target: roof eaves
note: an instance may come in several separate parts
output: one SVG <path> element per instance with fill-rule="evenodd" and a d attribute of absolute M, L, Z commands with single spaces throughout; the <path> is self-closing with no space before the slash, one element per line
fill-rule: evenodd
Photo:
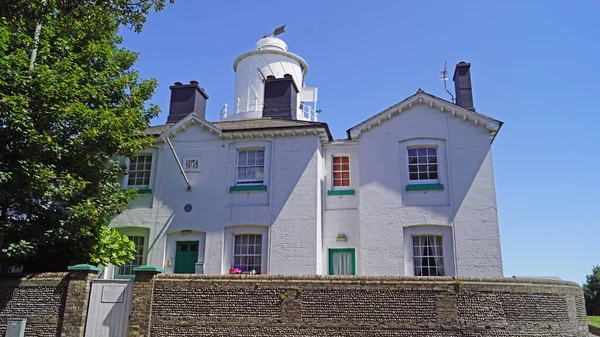
<path fill-rule="evenodd" d="M 190 113 L 189 115 L 173 125 L 167 129 L 161 132 L 159 136 L 160 138 L 164 138 L 171 135 L 175 135 L 180 132 L 181 129 L 185 129 L 188 125 L 197 123 L 201 126 L 208 129 L 212 133 L 222 134 L 222 130 L 221 128 L 206 120 L 194 113 Z"/>
<path fill-rule="evenodd" d="M 310 124 L 305 124 L 286 126 L 279 126 L 256 128 L 229 129 L 222 129 L 223 134 L 224 133 L 251 132 L 255 132 L 263 130 L 283 130 L 304 129 L 309 129 L 320 128 L 324 128 L 330 141 L 332 141 L 333 137 L 328 127 L 327 123 L 317 122 L 313 122 Z"/>
<path fill-rule="evenodd" d="M 479 124 L 480 120 L 484 120 L 486 125 L 485 126 L 490 133 L 490 138 L 492 142 L 503 122 L 480 113 L 468 110 L 462 107 L 448 101 L 425 92 L 420 88 L 416 93 L 397 103 L 385 109 L 379 113 L 350 128 L 346 131 L 348 139 L 352 139 L 354 130 L 369 125 L 369 130 L 374 125 L 370 125 L 376 121 L 378 126 L 384 119 L 383 117 L 388 116 L 389 120 L 395 111 L 399 113 L 406 105 L 410 109 L 415 101 L 419 104 L 423 103 L 424 99 L 429 100 L 430 106 L 434 105 L 434 99 L 440 107 L 442 111 L 446 111 L 452 114 L 453 116 L 458 115 L 463 117 L 463 121 L 470 117 L 477 124 Z M 492 124 L 498 124 L 497 128 Z"/>

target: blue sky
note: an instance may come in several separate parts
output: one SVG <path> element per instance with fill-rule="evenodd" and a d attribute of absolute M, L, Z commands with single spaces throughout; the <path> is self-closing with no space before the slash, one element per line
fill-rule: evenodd
<path fill-rule="evenodd" d="M 290 51 L 303 57 L 310 66 L 306 85 L 319 87 L 320 120 L 329 124 L 335 138 L 344 138 L 346 129 L 414 93 L 419 88 L 443 98 L 448 98 L 438 77 L 445 61 L 450 74 L 449 88 L 453 88 L 451 77 L 455 64 L 464 60 L 472 63 L 471 70 L 476 111 L 506 122 L 493 145 L 493 150 L 505 276 L 556 276 L 581 283 L 595 264 L 600 264 L 600 156 L 599 146 L 600 104 L 596 98 L 600 90 L 600 1 L 373 1 L 211 1 L 179 0 L 161 12 L 152 14 L 140 35 L 123 29 L 124 46 L 141 54 L 136 67 L 144 78 L 158 78 L 159 86 L 152 101 L 164 110 L 154 124 L 164 123 L 168 112 L 169 86 L 176 81 L 198 80 L 209 96 L 207 118 L 215 121 L 224 103 L 232 104 L 234 84 L 233 61 L 240 53 L 254 49 L 257 39 L 286 23 L 288 31 L 281 37 L 288 43 Z"/>

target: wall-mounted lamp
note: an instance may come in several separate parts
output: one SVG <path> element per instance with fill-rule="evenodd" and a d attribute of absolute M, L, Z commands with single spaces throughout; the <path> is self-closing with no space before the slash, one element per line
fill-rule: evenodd
<path fill-rule="evenodd" d="M 340 242 L 344 242 L 347 241 L 346 235 L 344 234 L 338 234 L 336 238 L 336 241 Z"/>

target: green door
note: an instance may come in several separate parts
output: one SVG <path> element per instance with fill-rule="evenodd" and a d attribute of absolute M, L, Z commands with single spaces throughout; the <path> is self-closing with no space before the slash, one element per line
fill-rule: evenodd
<path fill-rule="evenodd" d="M 195 273 L 195 264 L 198 259 L 198 241 L 177 241 L 176 245 L 175 268 L 174 273 L 182 273 L 191 274 Z"/>

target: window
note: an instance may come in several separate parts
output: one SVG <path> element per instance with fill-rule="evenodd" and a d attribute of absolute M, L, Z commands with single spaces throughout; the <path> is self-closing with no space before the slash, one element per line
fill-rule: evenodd
<path fill-rule="evenodd" d="M 414 276 L 444 276 L 443 237 L 440 235 L 417 235 L 412 237 L 413 243 Z"/>
<path fill-rule="evenodd" d="M 150 179 L 152 160 L 152 155 L 141 155 L 130 159 L 129 164 L 129 169 L 128 174 L 127 185 L 131 187 L 135 187 L 148 188 L 150 184 Z"/>
<path fill-rule="evenodd" d="M 118 270 L 117 275 L 121 276 L 134 275 L 133 269 L 142 265 L 143 265 L 144 250 L 145 238 L 144 236 L 128 236 L 129 239 L 134 243 L 135 247 L 134 259 L 128 264 L 120 266 Z"/>
<path fill-rule="evenodd" d="M 408 158 L 409 180 L 412 182 L 439 182 L 439 177 L 437 151 L 437 147 L 417 147 L 417 148 L 408 148 Z"/>
<path fill-rule="evenodd" d="M 353 248 L 340 248 L 336 249 L 329 249 L 329 275 L 355 275 L 355 252 Z"/>
<path fill-rule="evenodd" d="M 243 272 L 249 272 L 253 270 L 259 274 L 261 269 L 262 249 L 262 234 L 240 234 L 234 236 L 234 247 L 232 268 L 238 268 Z"/>
<path fill-rule="evenodd" d="M 333 170 L 332 168 L 333 175 L 333 187 L 350 187 L 350 173 L 349 156 L 333 156 Z"/>
<path fill-rule="evenodd" d="M 256 149 L 254 150 L 244 150 L 238 152 L 237 165 L 237 184 L 264 184 L 264 149 Z"/>

